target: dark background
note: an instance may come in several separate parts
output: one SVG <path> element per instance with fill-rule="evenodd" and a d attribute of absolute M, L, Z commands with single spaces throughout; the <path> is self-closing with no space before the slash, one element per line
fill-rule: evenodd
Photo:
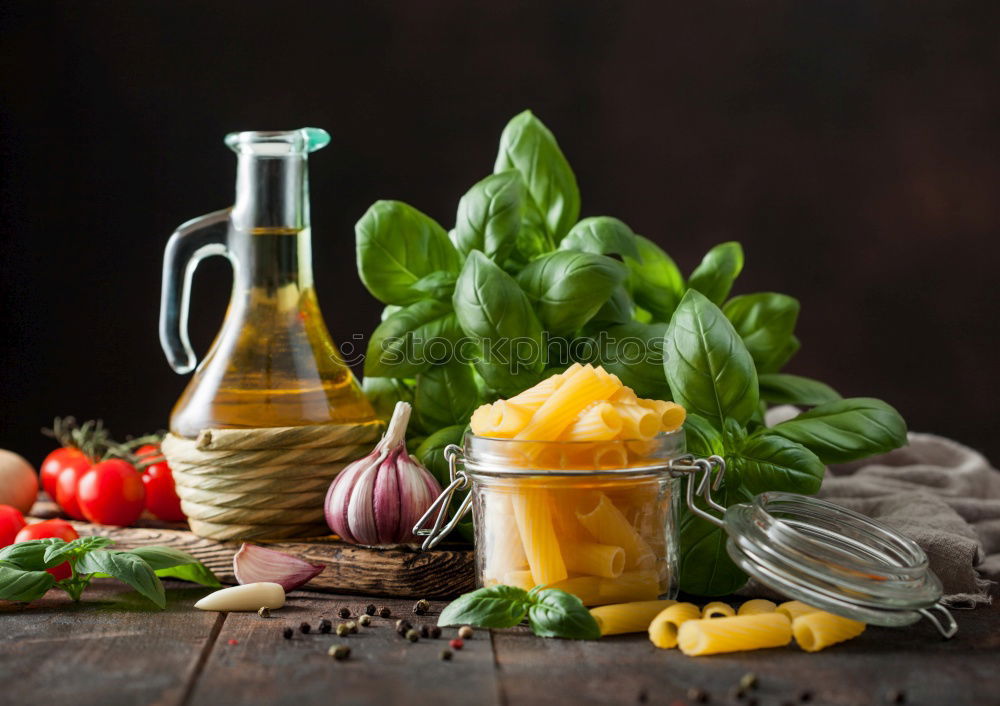
<path fill-rule="evenodd" d="M 800 297 L 802 349 L 786 371 L 820 377 L 848 395 L 877 395 L 897 406 L 914 429 L 945 433 L 995 455 L 1000 452 L 995 427 L 998 321 L 993 284 L 1000 228 L 1000 3 L 848 0 L 701 3 L 523 2 L 210 2 L 190 0 L 63 2 L 27 0 L 2 5 L 2 206 L 0 264 L 0 443 L 38 463 L 52 444 L 37 433 L 56 414 L 104 418 L 121 436 L 163 427 L 185 381 L 169 371 L 156 336 L 162 249 L 178 223 L 232 203 L 235 159 L 220 141 L 229 130 L 325 127 L 334 141 L 311 160 L 315 271 L 326 321 L 338 342 L 373 329 L 380 308 L 359 283 L 354 268 L 353 224 L 378 197 L 406 200 L 450 227 L 459 195 L 491 171 L 498 137 L 508 118 L 529 106 L 554 131 L 578 176 L 586 215 L 616 215 L 663 246 L 689 272 L 708 247 L 726 239 L 743 241 L 748 263 L 735 291 L 776 290 Z M 193 295 L 192 338 L 202 354 L 224 315 L 230 280 L 226 261 L 215 258 L 200 268 Z"/>

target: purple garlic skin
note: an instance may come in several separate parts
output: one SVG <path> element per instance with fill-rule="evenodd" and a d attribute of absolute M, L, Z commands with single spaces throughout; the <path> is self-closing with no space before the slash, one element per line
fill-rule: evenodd
<path fill-rule="evenodd" d="M 348 465 L 331 484 L 326 498 L 325 513 L 328 525 L 333 532 L 349 543 L 377 546 L 412 542 L 417 540 L 412 533 L 413 526 L 442 491 L 436 479 L 405 450 L 405 433 L 411 410 L 409 403 L 398 402 L 383 439 L 369 455 Z"/>
<path fill-rule="evenodd" d="M 324 570 L 326 565 L 310 563 L 300 558 L 271 549 L 244 543 L 233 557 L 234 574 L 239 584 L 247 584 L 263 582 L 280 584 L 286 593 L 305 584 Z"/>

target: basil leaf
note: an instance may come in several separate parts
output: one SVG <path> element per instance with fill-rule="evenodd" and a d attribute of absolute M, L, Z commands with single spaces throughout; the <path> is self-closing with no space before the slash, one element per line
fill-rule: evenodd
<path fill-rule="evenodd" d="M 636 237 L 631 228 L 617 218 L 604 216 L 587 218 L 577 222 L 559 244 L 559 250 L 569 250 L 604 255 L 615 254 L 630 257 L 641 261 L 642 257 L 637 246 Z"/>
<path fill-rule="evenodd" d="M 421 279 L 438 271 L 458 272 L 458 254 L 443 228 L 430 217 L 402 202 L 381 200 L 373 204 L 355 226 L 357 266 L 361 280 L 374 297 L 387 304 L 406 305 L 424 298 L 426 294 L 413 286 Z"/>
<path fill-rule="evenodd" d="M 784 294 L 765 292 L 734 297 L 725 303 L 723 311 L 741 337 L 754 360 L 758 373 L 775 372 L 786 363 L 792 351 L 788 351 L 788 345 L 792 338 L 800 308 L 799 301 Z"/>
<path fill-rule="evenodd" d="M 634 305 L 632 299 L 624 285 L 620 285 L 614 289 L 610 296 L 588 323 L 588 328 L 596 327 L 599 329 L 609 325 L 630 323 L 633 319 Z"/>
<path fill-rule="evenodd" d="M 479 402 L 478 392 L 470 365 L 456 361 L 452 361 L 446 364 L 435 365 L 417 376 L 417 380 L 414 403 L 414 412 L 424 430 L 433 430 L 452 425 L 466 424 Z"/>
<path fill-rule="evenodd" d="M 712 248 L 704 257 L 700 264 L 691 275 L 688 281 L 688 287 L 699 291 L 715 304 L 721 306 L 730 292 L 736 278 L 741 271 L 744 263 L 744 258 L 741 245 L 736 242 L 726 242 Z"/>
<path fill-rule="evenodd" d="M 451 481 L 447 458 L 443 455 L 445 448 L 451 444 L 462 445 L 466 425 L 460 424 L 443 428 L 427 437 L 416 450 L 415 454 L 418 459 L 437 480 L 444 489 Z"/>
<path fill-rule="evenodd" d="M 869 398 L 848 398 L 819 405 L 793 419 L 774 426 L 767 431 L 799 443 L 814 453 L 825 463 L 842 463 L 889 451 L 907 444 L 905 421 L 894 408 L 880 400 Z"/>
<path fill-rule="evenodd" d="M 47 538 L 43 539 L 23 541 L 8 546 L 0 550 L 0 561 L 7 563 L 16 568 L 27 571 L 36 571 L 50 568 L 62 563 L 70 545 L 63 540 L 56 538 Z"/>
<path fill-rule="evenodd" d="M 640 397 L 658 399 L 670 399 L 671 393 L 664 375 L 663 358 L 663 342 L 667 327 L 666 323 L 648 324 L 633 322 L 625 324 L 610 326 L 589 339 L 594 349 L 593 363 L 602 365 L 608 372 L 616 375 Z"/>
<path fill-rule="evenodd" d="M 158 577 L 170 577 L 189 581 L 211 587 L 221 587 L 221 583 L 211 570 L 206 567 L 196 558 L 186 553 L 171 547 L 152 545 L 132 549 L 127 552 L 142 558 L 153 570 Z"/>
<path fill-rule="evenodd" d="M 697 456 L 706 457 L 713 455 L 724 455 L 725 451 L 722 434 L 705 419 L 696 414 L 688 413 L 685 419 L 684 426 L 687 451 Z"/>
<path fill-rule="evenodd" d="M 459 201 L 454 234 L 454 242 L 459 253 L 464 257 L 473 250 L 479 250 L 495 261 L 501 262 L 505 260 L 514 247 L 520 230 L 527 190 L 520 173 L 514 168 L 490 176 L 477 183 Z"/>
<path fill-rule="evenodd" d="M 532 200 L 543 215 L 548 231 L 558 242 L 578 220 L 580 207 L 580 195 L 575 176 L 553 135 L 546 126 L 529 111 L 524 111 L 509 122 L 502 133 L 494 172 L 499 173 L 513 168 L 520 171 Z"/>
<path fill-rule="evenodd" d="M 812 494 L 819 490 L 825 470 L 824 464 L 816 455 L 800 444 L 764 430 L 741 441 L 736 448 L 736 452 L 730 455 L 729 462 L 744 487 L 754 494 L 770 491 L 777 491 Z"/>
<path fill-rule="evenodd" d="M 527 592 L 519 588 L 503 585 L 490 586 L 463 595 L 449 604 L 442 612 L 438 620 L 438 625 L 442 627 L 467 624 L 475 627 L 494 628 L 504 628 L 516 626 L 523 620 L 528 611 L 529 602 Z"/>
<path fill-rule="evenodd" d="M 448 271 L 438 271 L 425 276 L 413 284 L 413 288 L 429 299 L 436 299 L 442 301 L 449 302 L 453 293 L 455 282 L 457 278 L 457 273 Z M 383 320 L 388 317 L 383 315 Z"/>
<path fill-rule="evenodd" d="M 684 592 L 702 596 L 718 596 L 730 594 L 746 584 L 747 577 L 731 559 L 726 551 L 727 534 L 724 529 L 699 517 L 683 505 L 679 525 L 680 551 L 679 586 Z M 727 482 L 720 493 L 715 493 L 715 499 L 726 507 L 738 503 L 751 501 L 752 497 L 747 491 L 734 483 L 732 478 L 727 478 Z M 696 504 L 703 509 L 707 508 L 702 500 L 697 499 Z M 708 509 L 708 513 L 717 514 L 716 510 Z M 690 477 L 683 482 L 691 482 Z"/>
<path fill-rule="evenodd" d="M 109 538 L 100 536 L 85 536 L 73 540 L 68 543 L 69 548 L 78 554 L 83 553 L 113 545 L 114 541 Z"/>
<path fill-rule="evenodd" d="M 384 420 L 390 418 L 397 402 L 402 400 L 412 404 L 413 398 L 413 389 L 404 380 L 385 377 L 364 376 L 362 383 L 362 389 L 374 408 L 377 417 Z"/>
<path fill-rule="evenodd" d="M 365 376 L 394 377 L 402 378 L 412 377 L 434 364 L 453 357 L 456 342 L 461 338 L 462 333 L 450 301 L 427 299 L 412 304 L 398 311 L 383 321 L 374 331 L 369 343 L 364 365 Z"/>
<path fill-rule="evenodd" d="M 546 329 L 554 336 L 569 336 L 586 323 L 604 304 L 615 290 L 625 279 L 627 271 L 624 265 L 608 257 L 590 253 L 561 250 L 541 256 L 529 264 L 518 276 L 517 282 L 535 305 L 538 317 Z"/>
<path fill-rule="evenodd" d="M 166 604 L 165 592 L 161 582 L 147 562 L 138 555 L 122 551 L 98 550 L 85 555 L 77 561 L 76 572 L 82 574 L 93 574 L 102 573 L 124 582 L 162 609 Z"/>
<path fill-rule="evenodd" d="M 55 583 L 54 576 L 43 570 L 23 570 L 4 563 L 0 563 L 0 600 L 27 602 L 35 600 L 43 596 Z"/>
<path fill-rule="evenodd" d="M 814 406 L 841 399 L 841 395 L 828 385 L 819 381 L 805 377 L 795 375 L 779 373 L 767 373 L 758 375 L 760 394 L 762 399 L 774 404 L 788 404 L 804 406 Z"/>
<path fill-rule="evenodd" d="M 600 638 L 600 630 L 596 621 L 577 596 L 558 589 L 544 589 L 533 593 L 533 601 L 528 610 L 528 619 L 535 635 L 543 637 L 554 637 L 574 639 L 596 640 Z"/>
<path fill-rule="evenodd" d="M 759 398 L 757 377 L 751 356 L 730 322 L 717 307 L 696 290 L 688 290 L 672 318 L 665 337 L 664 368 L 675 401 L 692 413 L 700 415 L 721 430 L 727 417 L 744 425 L 753 415 L 758 405 Z"/>
<path fill-rule="evenodd" d="M 529 299 L 514 280 L 481 252 L 473 250 L 467 258 L 456 285 L 453 304 L 460 326 L 475 345 L 475 367 L 490 388 L 504 394 L 515 394 L 525 388 L 526 378 L 536 377 L 544 367 L 544 357 L 542 351 L 542 329 Z"/>
<path fill-rule="evenodd" d="M 625 257 L 625 261 L 630 271 L 628 283 L 633 298 L 638 305 L 648 311 L 656 321 L 668 322 L 673 314 L 685 290 L 683 277 L 673 260 L 657 245 L 645 237 L 636 235 L 635 241 L 640 258 Z"/>

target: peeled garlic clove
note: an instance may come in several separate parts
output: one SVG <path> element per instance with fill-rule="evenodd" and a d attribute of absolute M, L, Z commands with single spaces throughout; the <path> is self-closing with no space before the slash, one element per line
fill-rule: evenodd
<path fill-rule="evenodd" d="M 218 590 L 204 597 L 195 603 L 194 607 L 202 610 L 227 612 L 240 611 L 256 611 L 263 607 L 270 609 L 279 609 L 285 604 L 285 592 L 280 584 L 268 582 L 258 582 Z"/>

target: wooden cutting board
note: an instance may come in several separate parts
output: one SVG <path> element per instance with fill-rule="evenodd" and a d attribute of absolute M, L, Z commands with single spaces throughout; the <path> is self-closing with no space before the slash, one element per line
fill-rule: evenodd
<path fill-rule="evenodd" d="M 326 566 L 325 570 L 307 584 L 307 589 L 345 594 L 414 598 L 447 599 L 474 589 L 474 552 L 464 545 L 445 545 L 441 548 L 425 552 L 405 545 L 384 549 L 359 547 L 330 537 L 306 540 L 254 542 Z M 71 521 L 81 536 L 100 535 L 114 540 L 116 548 L 126 549 L 140 546 L 159 545 L 171 546 L 195 556 L 213 571 L 223 583 L 236 584 L 232 559 L 242 542 L 222 542 L 197 537 L 182 524 L 169 524 L 143 518 L 133 527 L 121 528 Z M 39 501 L 27 522 L 59 516 L 58 510 L 52 502 Z"/>

